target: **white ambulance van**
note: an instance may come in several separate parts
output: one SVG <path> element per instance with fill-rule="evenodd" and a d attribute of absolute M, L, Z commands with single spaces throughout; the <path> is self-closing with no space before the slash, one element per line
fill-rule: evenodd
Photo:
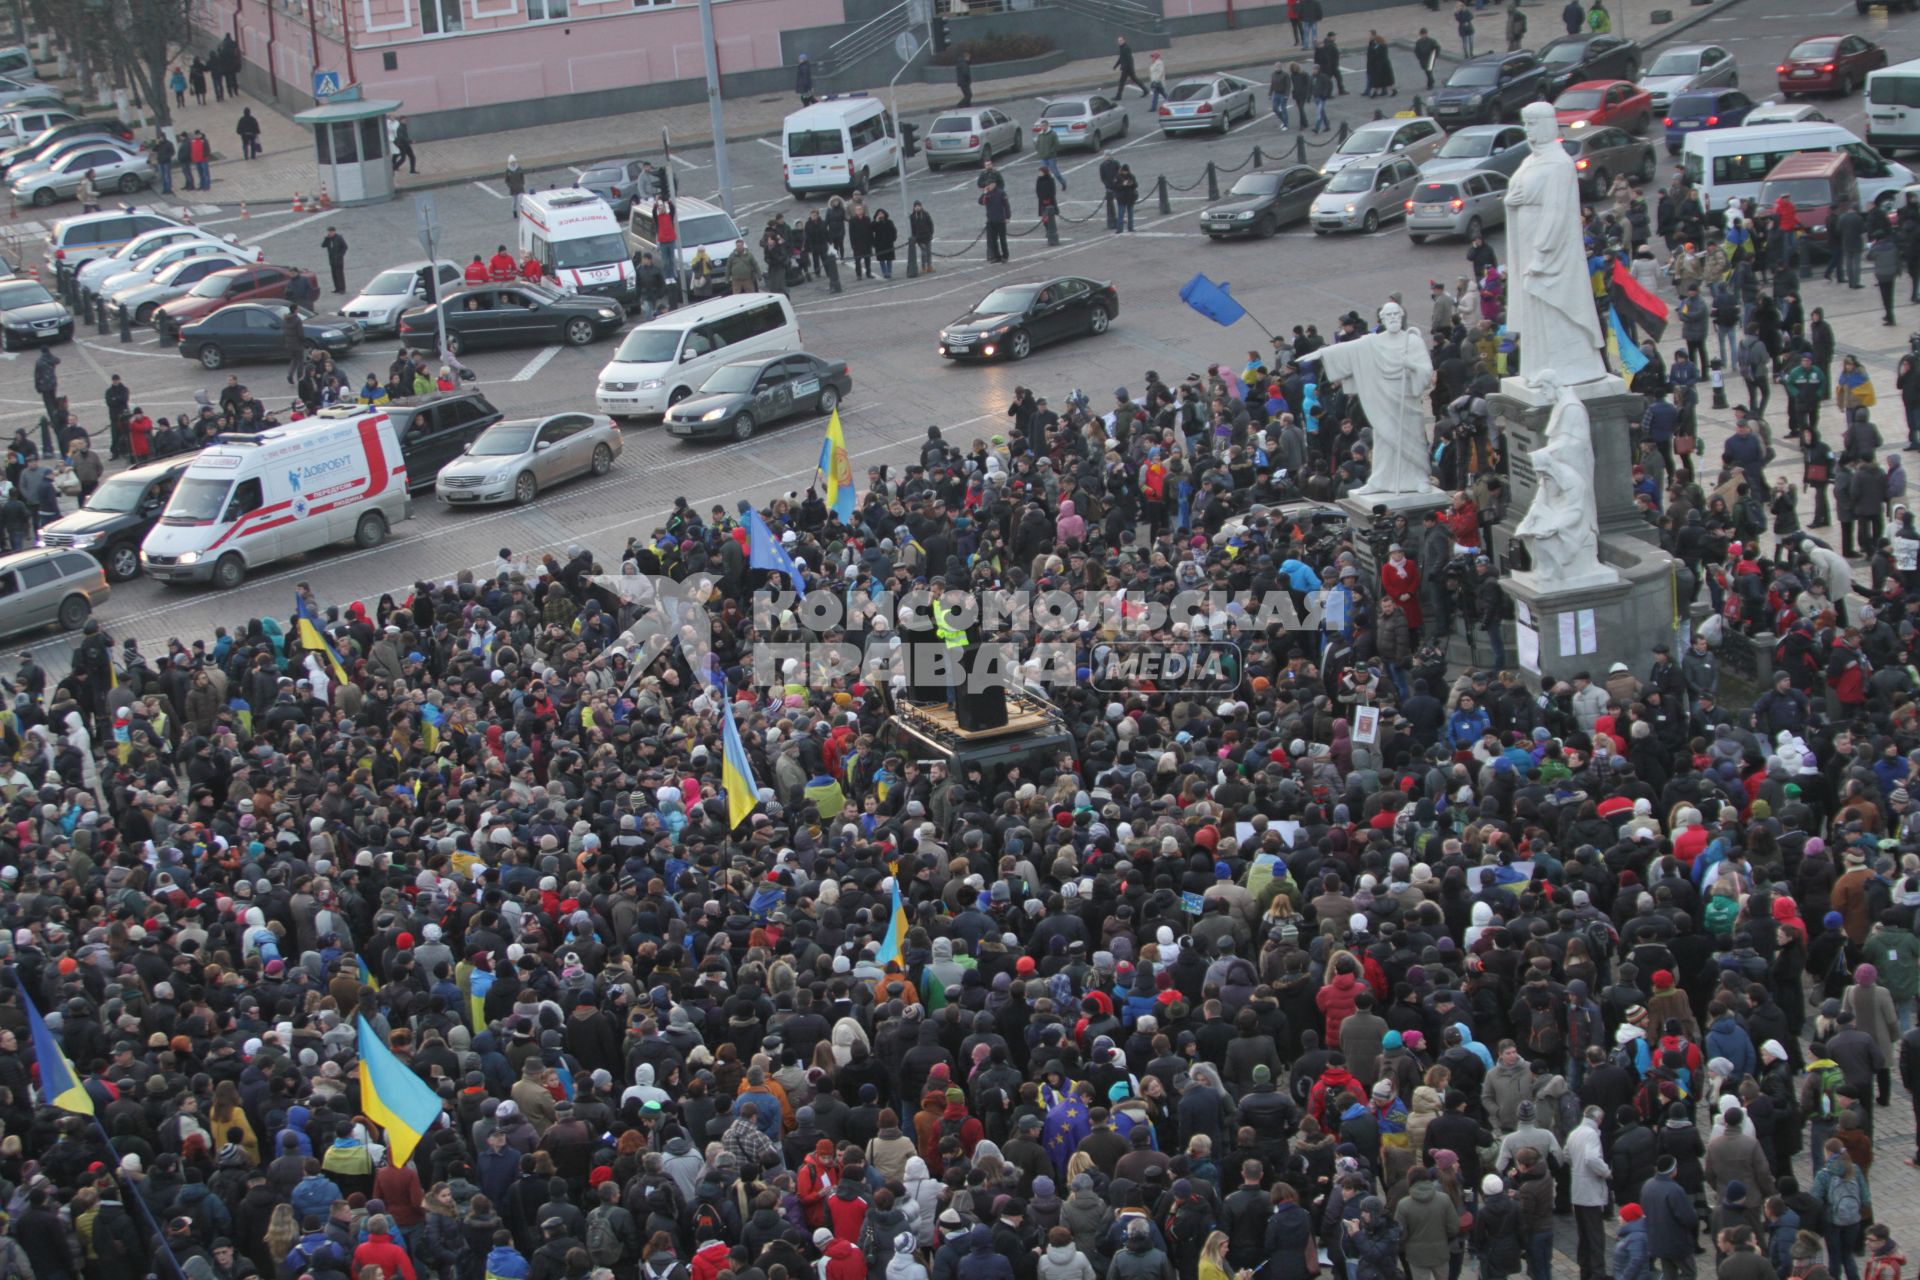
<path fill-rule="evenodd" d="M 564 291 L 608 297 L 628 306 L 637 305 L 638 294 L 630 254 L 621 223 L 607 203 L 592 192 L 576 188 L 558 188 L 541 192 L 529 192 L 521 197 L 517 222 L 520 261 L 530 256 L 542 263 L 545 276 Z"/>
<path fill-rule="evenodd" d="M 384 410 L 372 409 L 347 419 L 308 419 L 253 433 L 217 434 L 180 476 L 164 513 L 142 543 L 141 564 L 148 576 L 165 583 L 210 582 L 223 589 L 239 586 L 250 570 L 348 539 L 363 549 L 381 545 L 393 524 L 411 518 L 406 466 L 390 417 Z"/>

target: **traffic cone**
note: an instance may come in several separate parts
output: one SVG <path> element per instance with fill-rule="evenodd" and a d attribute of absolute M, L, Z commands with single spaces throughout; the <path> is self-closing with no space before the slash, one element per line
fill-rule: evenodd
<path fill-rule="evenodd" d="M 324 211 L 331 209 L 332 205 L 330 196 L 327 186 L 323 183 L 320 189 L 319 198 L 319 208 Z"/>
<path fill-rule="evenodd" d="M 243 199 L 240 204 L 240 213 L 239 215 L 242 220 L 247 220 L 250 216 L 247 204 Z"/>
<path fill-rule="evenodd" d="M 301 194 L 296 191 L 292 201 L 291 212 L 298 213 L 305 212 L 305 206 Z"/>

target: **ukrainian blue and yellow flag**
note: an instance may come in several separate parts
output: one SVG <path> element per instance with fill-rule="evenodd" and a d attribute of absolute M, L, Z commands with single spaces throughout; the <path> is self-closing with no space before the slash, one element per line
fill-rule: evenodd
<path fill-rule="evenodd" d="M 474 967 L 468 978 L 468 999 L 471 1026 L 476 1035 L 488 1028 L 485 1013 L 485 1003 L 496 977 L 488 970 Z"/>
<path fill-rule="evenodd" d="M 896 877 L 893 888 L 888 930 L 879 948 L 875 960 L 883 967 L 901 958 L 905 938 L 908 928 L 908 921 L 903 905 L 899 884 Z"/>
<path fill-rule="evenodd" d="M 758 803 L 757 789 L 729 702 L 721 701 L 721 710 L 723 721 L 723 765 L 722 782 L 727 798 L 730 828 L 736 828 L 750 816 Z"/>
<path fill-rule="evenodd" d="M 420 1141 L 442 1114 L 442 1106 L 436 1091 L 402 1063 L 378 1037 L 364 1015 L 358 1017 L 358 1055 L 360 1062 L 361 1108 L 365 1115 L 385 1130 L 394 1166 L 406 1165 Z"/>
<path fill-rule="evenodd" d="M 95 1115 L 94 1101 L 79 1079 L 75 1070 L 23 985 L 19 985 L 34 1050 L 42 1102 L 61 1110 L 76 1114 Z"/>
<path fill-rule="evenodd" d="M 822 478 L 824 502 L 844 521 L 852 521 L 855 511 L 856 501 L 852 463 L 845 441 L 841 422 L 836 408 L 832 412 L 823 442 L 817 469 Z"/>
<path fill-rule="evenodd" d="M 321 630 L 303 595 L 296 593 L 295 602 L 296 626 L 296 637 L 303 648 L 324 653 L 338 680 L 344 683 L 348 678 L 342 658 Z"/>
<path fill-rule="evenodd" d="M 1626 331 L 1617 310 L 1610 306 L 1608 310 L 1608 327 L 1606 335 L 1606 346 L 1609 355 L 1613 357 L 1616 367 L 1630 375 L 1636 374 L 1647 366 L 1648 360 L 1645 354 Z"/>
<path fill-rule="evenodd" d="M 374 978 L 364 957 L 356 956 L 359 981 L 364 985 L 378 991 L 380 986 L 379 982 Z"/>

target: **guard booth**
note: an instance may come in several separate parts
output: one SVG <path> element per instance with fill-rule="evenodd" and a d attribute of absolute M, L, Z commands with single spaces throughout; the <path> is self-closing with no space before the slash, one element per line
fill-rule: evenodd
<path fill-rule="evenodd" d="M 336 204 L 351 206 L 391 201 L 395 192 L 388 117 L 402 106 L 401 101 L 364 99 L 359 85 L 339 85 L 337 72 L 314 73 L 315 96 L 320 105 L 294 115 L 295 122 L 313 129 L 317 164 L 316 190 L 323 183 Z"/>

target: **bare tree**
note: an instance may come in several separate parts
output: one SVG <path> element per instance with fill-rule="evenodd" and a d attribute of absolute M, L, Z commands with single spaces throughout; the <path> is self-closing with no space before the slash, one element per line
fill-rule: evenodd
<path fill-rule="evenodd" d="M 52 34 L 75 56 L 84 70 L 109 71 L 132 85 L 139 100 L 149 107 L 157 125 L 171 124 L 170 100 L 166 90 L 167 73 L 176 56 L 189 46 L 193 30 L 190 15 L 193 0 L 25 0 L 35 28 Z"/>

